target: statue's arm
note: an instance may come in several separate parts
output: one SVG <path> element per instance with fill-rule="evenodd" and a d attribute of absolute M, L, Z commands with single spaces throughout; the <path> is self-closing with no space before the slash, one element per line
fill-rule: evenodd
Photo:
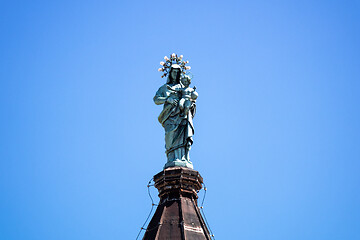
<path fill-rule="evenodd" d="M 164 92 L 163 87 L 161 87 L 156 93 L 153 99 L 153 101 L 154 101 L 156 105 L 160 105 L 165 103 L 166 102 L 168 97 Z"/>
<path fill-rule="evenodd" d="M 156 105 L 160 105 L 165 103 L 167 99 L 167 97 L 163 97 L 155 95 L 153 99 Z"/>

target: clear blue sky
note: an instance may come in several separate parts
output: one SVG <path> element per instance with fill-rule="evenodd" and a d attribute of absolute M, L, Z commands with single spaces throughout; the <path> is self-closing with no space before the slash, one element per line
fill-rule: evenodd
<path fill-rule="evenodd" d="M 165 162 L 163 129 L 156 119 L 162 108 L 154 104 L 152 99 L 156 91 L 164 82 L 157 69 L 164 56 L 176 52 L 189 60 L 199 95 L 194 123 L 196 128 L 191 158 L 195 167 L 203 176 L 209 191 L 205 204 L 206 215 L 217 239 L 278 240 L 360 240 L 360 43 L 360 1 L 96 1 L 0 1 L 0 108 L 0 240 L 128 240 L 135 238 L 151 207 L 146 190 L 147 181 L 162 168 Z"/>

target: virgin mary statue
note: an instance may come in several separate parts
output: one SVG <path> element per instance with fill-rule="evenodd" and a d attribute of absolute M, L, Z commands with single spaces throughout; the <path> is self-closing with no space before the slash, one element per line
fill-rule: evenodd
<path fill-rule="evenodd" d="M 165 129 L 165 145 L 167 158 L 167 162 L 164 167 L 164 169 L 169 167 L 176 166 L 187 167 L 193 169 L 193 165 L 190 160 L 189 153 L 193 141 L 192 137 L 194 133 L 193 121 L 192 120 L 195 114 L 196 109 L 196 105 L 193 103 L 186 115 L 179 107 L 179 102 L 182 97 L 182 90 L 189 86 L 184 86 L 180 79 L 182 74 L 181 67 L 177 64 L 172 64 L 168 73 L 167 83 L 160 87 L 153 99 L 156 105 L 164 104 L 163 109 L 158 118 L 159 121 Z"/>

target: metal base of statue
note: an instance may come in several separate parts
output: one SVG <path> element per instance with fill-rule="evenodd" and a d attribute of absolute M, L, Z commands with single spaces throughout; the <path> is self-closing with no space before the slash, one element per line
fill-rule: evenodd
<path fill-rule="evenodd" d="M 159 192 L 160 201 L 155 213 L 148 226 L 145 234 L 143 240 L 186 240 L 190 239 L 205 240 L 211 240 L 210 234 L 197 204 L 197 193 L 202 187 L 203 179 L 197 171 L 188 168 L 176 167 L 169 167 L 154 176 L 155 186 Z"/>
<path fill-rule="evenodd" d="M 184 167 L 188 168 L 193 169 L 193 165 L 191 161 L 185 160 L 176 160 L 174 161 L 170 161 L 165 164 L 164 169 L 171 167 Z"/>

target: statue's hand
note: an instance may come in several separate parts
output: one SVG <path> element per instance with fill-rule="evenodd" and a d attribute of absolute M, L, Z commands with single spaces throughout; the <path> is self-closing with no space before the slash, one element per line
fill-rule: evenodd
<path fill-rule="evenodd" d="M 173 105 L 176 105 L 178 102 L 178 100 L 171 97 L 170 96 L 167 100 L 167 102 Z"/>
<path fill-rule="evenodd" d="M 194 102 L 198 97 L 198 93 L 195 91 L 194 90 L 191 94 L 191 98 Z"/>

